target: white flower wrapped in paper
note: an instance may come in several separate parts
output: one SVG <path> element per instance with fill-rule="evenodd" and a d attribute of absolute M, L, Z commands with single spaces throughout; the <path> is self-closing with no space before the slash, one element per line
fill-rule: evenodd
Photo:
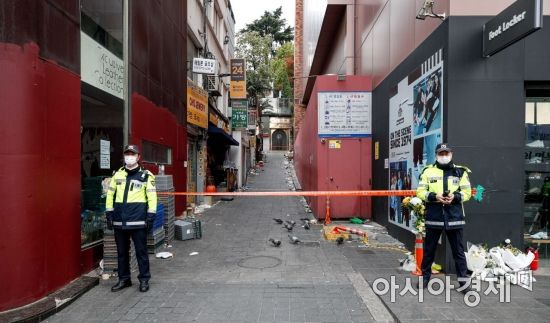
<path fill-rule="evenodd" d="M 413 205 L 413 206 L 420 205 L 424 202 L 419 198 L 417 197 L 412 197 L 414 198 L 411 198 L 409 203 Z"/>

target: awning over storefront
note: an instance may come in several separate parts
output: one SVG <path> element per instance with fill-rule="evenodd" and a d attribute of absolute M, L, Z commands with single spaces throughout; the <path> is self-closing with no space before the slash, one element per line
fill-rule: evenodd
<path fill-rule="evenodd" d="M 229 135 L 223 130 L 219 128 L 212 125 L 209 125 L 208 128 L 208 133 L 211 134 L 219 136 L 220 138 L 224 138 L 225 141 L 226 139 L 227 144 L 237 146 L 239 146 L 239 144 L 234 138 Z"/>

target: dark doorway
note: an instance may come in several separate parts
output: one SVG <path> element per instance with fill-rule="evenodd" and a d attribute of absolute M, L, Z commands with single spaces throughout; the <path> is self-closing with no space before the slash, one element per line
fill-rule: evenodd
<path fill-rule="evenodd" d="M 288 137 L 284 130 L 278 129 L 273 132 L 272 137 L 272 150 L 288 150 Z"/>

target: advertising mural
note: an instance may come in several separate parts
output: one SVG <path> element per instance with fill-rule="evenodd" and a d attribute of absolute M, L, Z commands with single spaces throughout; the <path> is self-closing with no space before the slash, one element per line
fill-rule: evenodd
<path fill-rule="evenodd" d="M 433 56 L 429 64 L 423 64 L 417 78 L 409 76 L 403 79 L 397 86 L 397 90 L 389 101 L 389 190 L 403 190 L 416 189 L 418 185 L 418 179 L 424 167 L 435 162 L 435 146 L 443 141 L 443 60 L 434 61 Z M 410 212 L 402 207 L 403 197 L 391 196 L 389 200 L 389 222 L 409 230 L 413 230 L 416 220 Z M 441 59 L 441 50 L 435 56 Z"/>

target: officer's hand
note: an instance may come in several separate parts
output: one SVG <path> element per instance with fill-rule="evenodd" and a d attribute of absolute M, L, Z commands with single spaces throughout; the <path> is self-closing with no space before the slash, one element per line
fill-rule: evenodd
<path fill-rule="evenodd" d="M 445 198 L 446 200 L 446 204 L 451 204 L 454 199 L 454 194 L 451 194 Z"/>
<path fill-rule="evenodd" d="M 441 203 L 446 204 L 447 204 L 446 202 L 446 198 L 441 194 L 436 194 L 436 200 Z"/>
<path fill-rule="evenodd" d="M 146 221 L 146 230 L 148 231 L 152 230 L 155 217 L 155 214 L 153 213 L 148 213 Z"/>

